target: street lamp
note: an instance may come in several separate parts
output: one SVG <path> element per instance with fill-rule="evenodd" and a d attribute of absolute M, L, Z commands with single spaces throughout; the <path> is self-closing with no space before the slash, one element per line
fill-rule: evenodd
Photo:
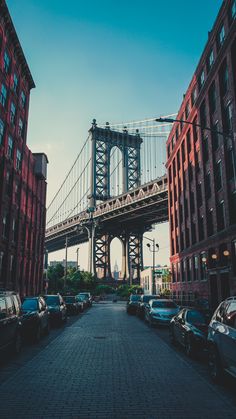
<path fill-rule="evenodd" d="M 143 236 L 145 239 L 150 241 L 151 243 L 152 241 L 152 249 L 150 243 L 147 243 L 147 246 L 149 250 L 153 255 L 153 265 L 152 270 L 153 268 L 152 286 L 152 292 L 154 295 L 156 291 L 155 282 L 155 256 L 156 254 L 159 250 L 159 244 L 155 243 L 155 238 L 153 239 L 151 239 L 145 236 Z"/>
<path fill-rule="evenodd" d="M 200 128 L 202 130 L 208 131 L 215 134 L 220 135 L 226 138 L 229 138 L 232 142 L 233 162 L 234 183 L 236 188 L 236 159 L 235 150 L 234 139 L 235 135 L 233 132 L 227 133 L 213 129 L 209 127 L 202 126 L 201 124 L 193 122 L 180 119 L 164 118 L 159 117 L 161 118 L 156 118 L 155 121 L 161 123 L 172 123 L 179 122 L 177 123 L 192 125 L 192 126 Z"/>
<path fill-rule="evenodd" d="M 79 267 L 78 263 L 78 259 L 79 247 L 76 249 L 77 259 L 77 271 L 78 269 L 78 265 Z"/>

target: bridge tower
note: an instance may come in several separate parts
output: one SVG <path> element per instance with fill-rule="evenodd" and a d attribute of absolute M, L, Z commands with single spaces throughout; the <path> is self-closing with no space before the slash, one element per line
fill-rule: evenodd
<path fill-rule="evenodd" d="M 113 147 L 118 147 L 122 155 L 122 193 L 126 192 L 140 186 L 141 181 L 140 149 L 142 142 L 138 130 L 136 131 L 135 135 L 130 135 L 126 129 L 121 132 L 111 130 L 108 122 L 105 128 L 98 127 L 94 119 L 90 130 L 92 146 L 91 180 L 89 200 L 90 223 L 89 258 L 89 264 L 91 272 L 95 274 L 98 267 L 103 270 L 103 278 L 111 278 L 110 263 L 110 244 L 113 238 L 117 237 L 121 240 L 122 246 L 122 271 L 123 277 L 131 282 L 134 277 L 138 277 L 143 264 L 142 247 L 142 237 L 143 233 L 140 228 L 130 226 L 119 230 L 113 229 L 109 231 L 102 230 L 93 218 L 93 213 L 97 204 L 102 201 L 105 201 L 111 198 L 110 181 L 110 161 L 111 151 Z"/>

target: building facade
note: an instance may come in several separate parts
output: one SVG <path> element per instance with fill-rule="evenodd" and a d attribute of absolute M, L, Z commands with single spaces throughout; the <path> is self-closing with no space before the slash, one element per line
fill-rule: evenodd
<path fill-rule="evenodd" d="M 171 279 L 170 268 L 166 266 L 156 266 L 153 275 L 153 268 L 151 267 L 146 267 L 142 272 L 141 270 L 140 279 L 140 285 L 144 292 L 144 294 L 148 294 L 148 295 L 165 293 L 170 291 L 171 289 Z"/>
<path fill-rule="evenodd" d="M 167 163 L 169 194 L 169 209 L 172 279 L 172 287 L 173 297 L 179 301 L 188 303 L 200 298 L 208 299 L 213 308 L 223 299 L 236 293 L 236 172 L 235 161 L 236 139 L 236 0 L 225 0 L 222 5 L 194 75 L 184 98 L 176 119 L 181 121 L 174 124 L 167 142 Z"/>
<path fill-rule="evenodd" d="M 0 7 L 0 288 L 19 291 L 21 295 L 40 293 L 43 286 L 43 263 L 45 222 L 46 178 L 47 156 L 43 153 L 32 154 L 26 144 L 30 91 L 35 86 L 6 4 L 5 0 L 0 0 Z"/>

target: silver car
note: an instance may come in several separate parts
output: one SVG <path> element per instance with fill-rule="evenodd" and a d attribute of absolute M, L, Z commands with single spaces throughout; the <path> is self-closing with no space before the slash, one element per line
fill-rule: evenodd
<path fill-rule="evenodd" d="M 236 297 L 230 297 L 221 303 L 215 312 L 209 325 L 208 334 L 209 364 L 209 368 L 211 376 L 214 381 L 219 381 L 221 378 L 224 371 L 230 374 L 236 379 Z"/>
<path fill-rule="evenodd" d="M 145 308 L 145 320 L 148 321 L 151 326 L 156 324 L 157 325 L 169 325 L 170 321 L 174 315 L 175 316 L 179 311 L 179 308 L 175 303 L 173 300 L 165 299 L 160 299 L 156 300 L 150 300 L 146 307 Z"/>

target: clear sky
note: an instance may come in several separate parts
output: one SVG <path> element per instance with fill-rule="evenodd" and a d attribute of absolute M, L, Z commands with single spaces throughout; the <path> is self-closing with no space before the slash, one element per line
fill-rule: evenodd
<path fill-rule="evenodd" d="M 91 122 L 94 117 L 100 122 L 108 121 L 113 122 L 126 121 L 172 113 L 178 110 L 183 94 L 188 86 L 222 1 L 223 0 L 145 0 L 120 0 L 116 2 L 105 0 L 69 0 L 6 0 L 36 84 L 36 89 L 32 91 L 28 135 L 28 145 L 34 152 L 43 151 L 47 153 L 49 159 L 48 176 L 48 202 L 59 187 L 86 137 Z M 154 234 L 159 242 L 161 250 L 157 262 L 168 263 L 168 224 L 159 227 Z M 81 250 L 81 265 L 86 269 L 86 245 Z M 120 248 L 112 256 L 113 265 L 116 256 L 119 260 Z M 151 257 L 145 251 L 145 263 L 151 263 Z M 69 259 L 75 259 L 75 249 L 69 253 Z M 118 249 L 115 244 L 112 249 Z"/>

